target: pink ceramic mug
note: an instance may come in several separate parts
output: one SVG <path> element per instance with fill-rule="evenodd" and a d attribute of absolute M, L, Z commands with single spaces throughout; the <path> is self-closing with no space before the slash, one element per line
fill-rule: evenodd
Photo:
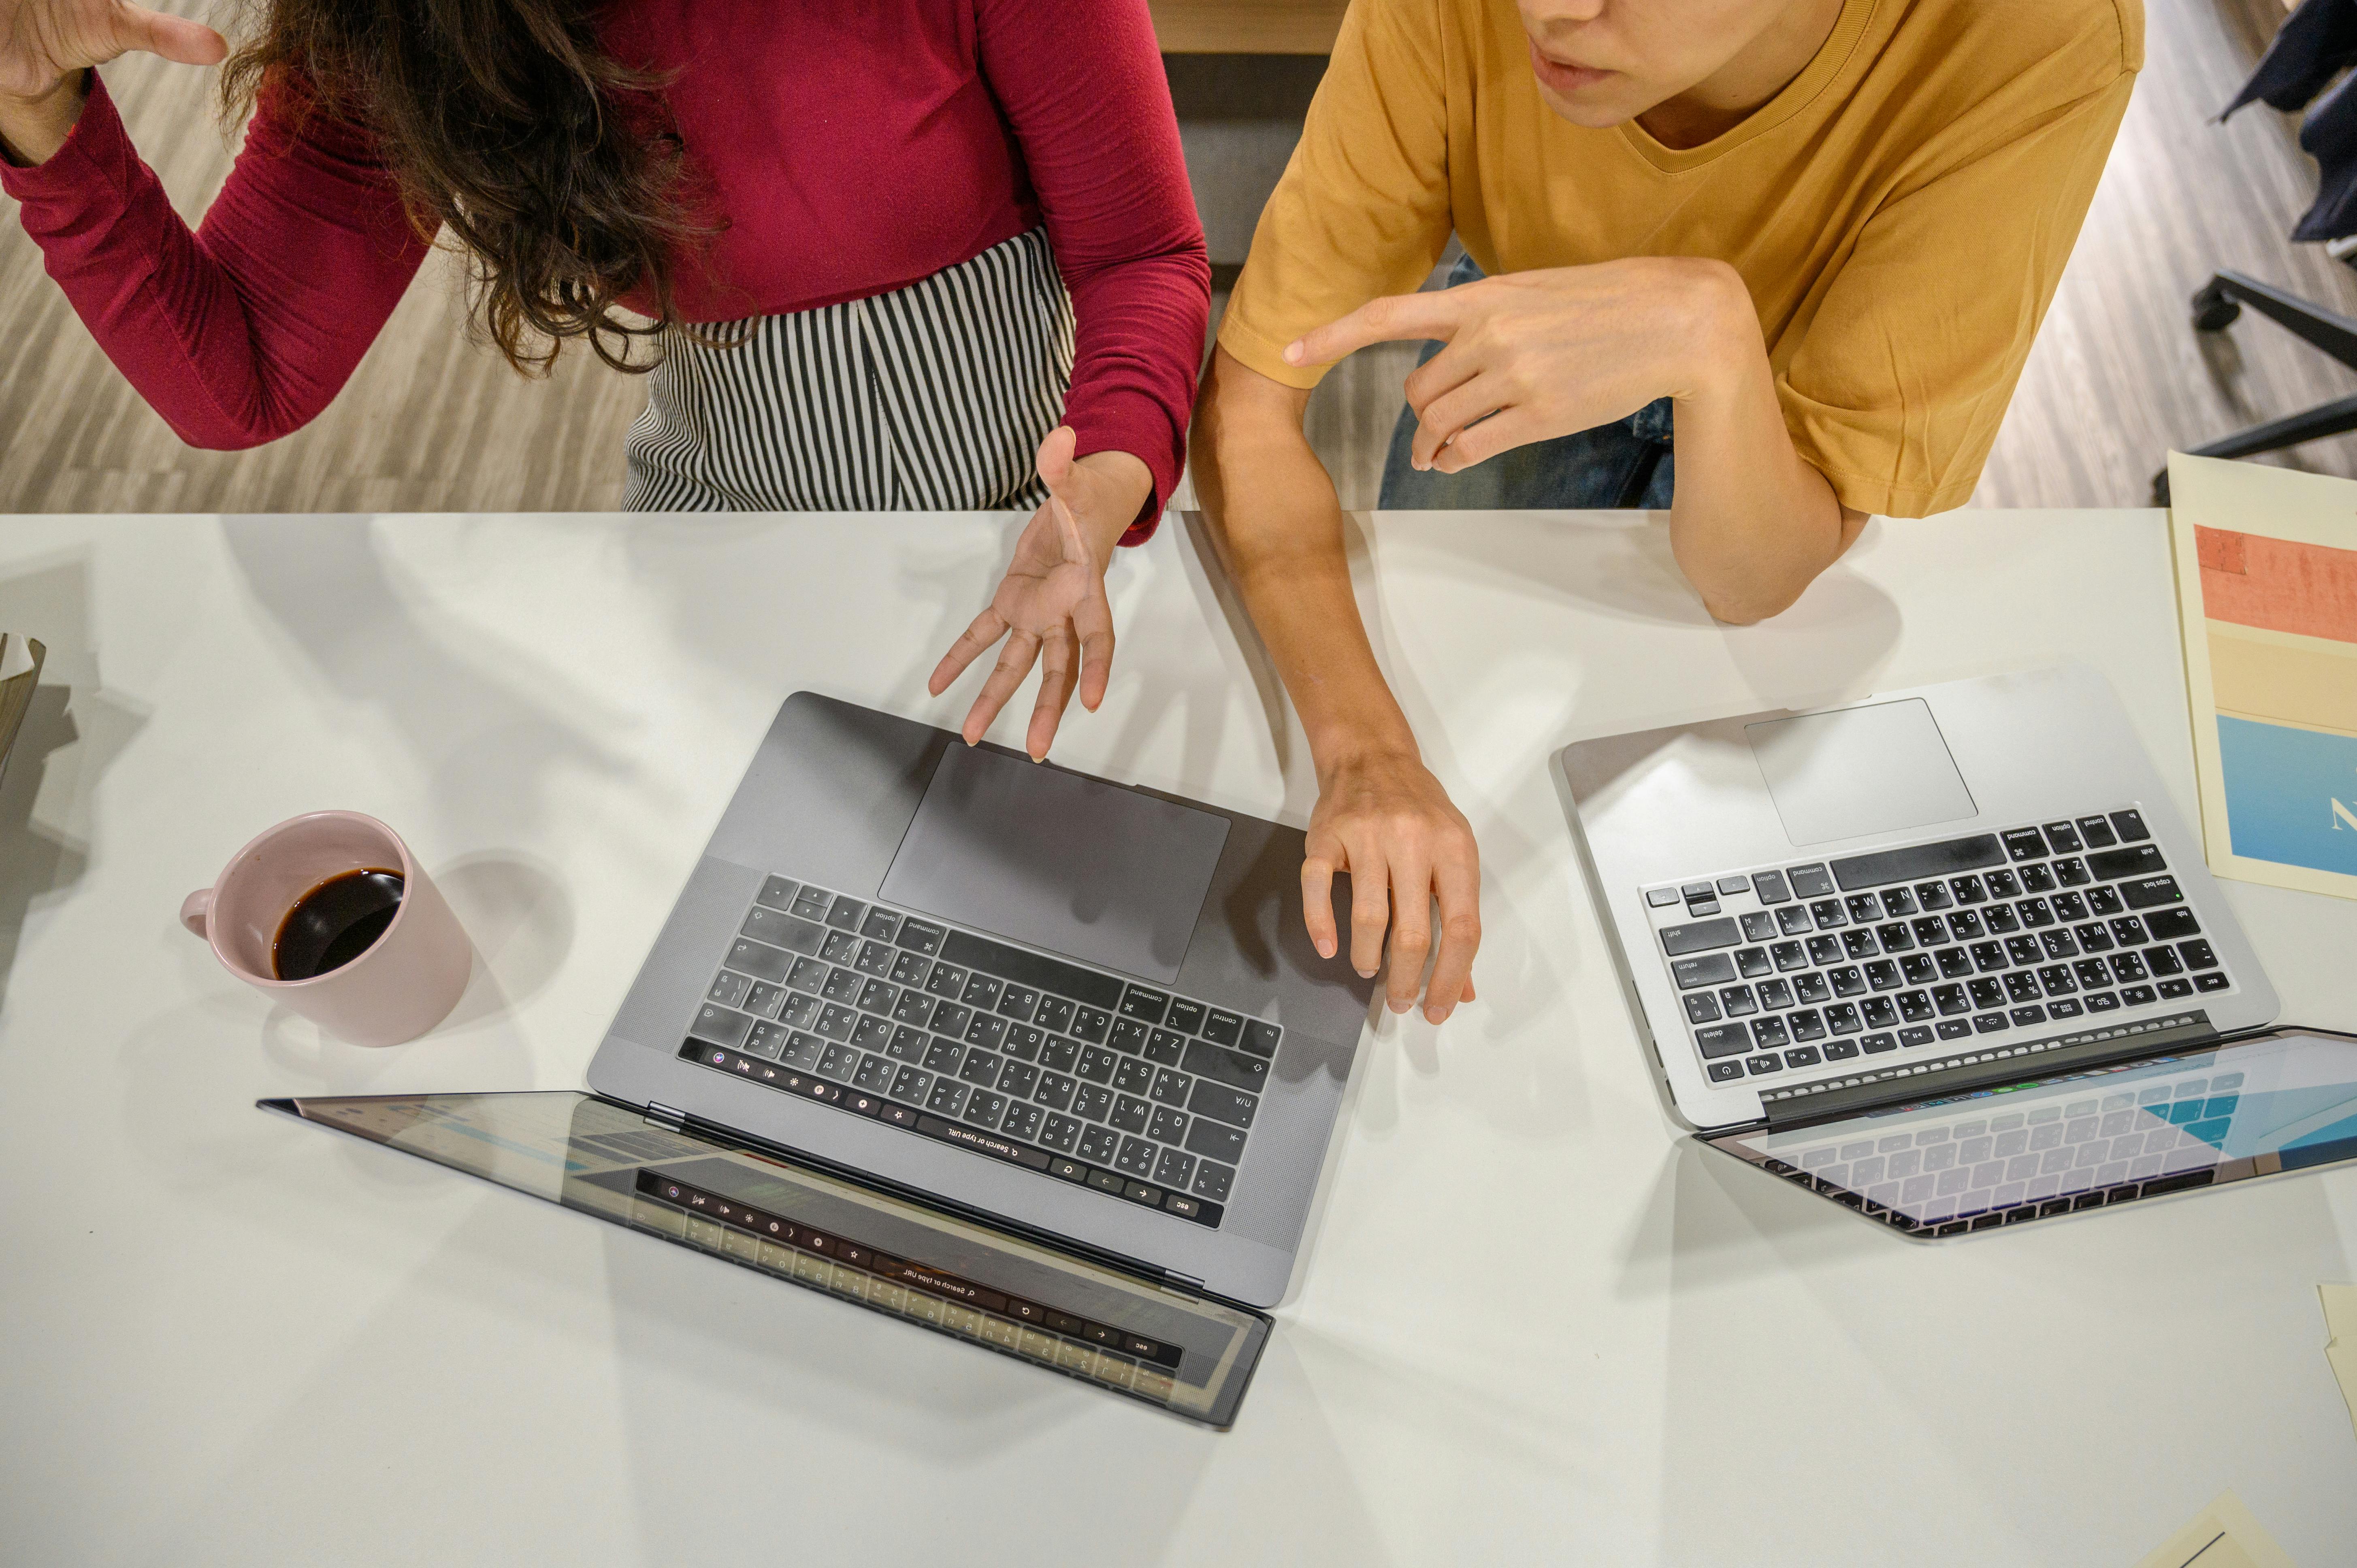
<path fill-rule="evenodd" d="M 208 941 L 220 962 L 233 974 L 342 1039 L 361 1046 L 388 1046 L 415 1039 L 444 1019 L 465 989 L 471 971 L 472 946 L 443 898 L 399 837 L 382 822 L 358 812 L 308 812 L 264 831 L 234 856 L 210 888 L 189 894 L 179 913 L 184 926 Z M 366 869 L 397 870 L 404 880 L 404 894 L 387 928 L 358 956 L 338 967 L 299 981 L 277 979 L 273 948 L 292 908 L 308 894 L 332 879 Z"/>

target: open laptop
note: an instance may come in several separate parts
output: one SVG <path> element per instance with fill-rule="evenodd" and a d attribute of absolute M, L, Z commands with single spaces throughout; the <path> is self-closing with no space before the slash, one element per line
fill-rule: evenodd
<path fill-rule="evenodd" d="M 1770 712 L 1573 744 L 1555 759 L 1582 858 L 1630 1001 L 1676 1114 L 1708 1142 L 1915 1237 L 1953 1235 L 2357 1155 L 2357 1043 L 2309 1030 L 2266 1036 L 2277 999 L 2115 699 L 2096 672 L 2076 665 L 1898 691 L 1816 713 Z M 2269 1082 L 2299 1093 L 2282 1104 L 2239 1089 L 2267 1052 Z"/>
<path fill-rule="evenodd" d="M 1061 769 L 936 728 L 805 692 L 784 703 L 589 1067 L 589 1095 L 441 1096 L 281 1102 L 279 1108 L 867 1301 L 1225 1425 L 1266 1332 L 1265 1308 L 1289 1286 L 1374 986 L 1313 949 L 1301 918 L 1301 832 L 1240 813 Z"/>

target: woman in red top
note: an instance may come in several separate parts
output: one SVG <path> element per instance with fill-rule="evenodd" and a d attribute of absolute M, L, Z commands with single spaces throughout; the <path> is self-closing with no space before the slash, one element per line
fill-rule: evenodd
<path fill-rule="evenodd" d="M 131 145 L 94 68 L 134 48 L 202 66 L 228 50 L 210 28 L 113 0 L 0 0 L 0 177 L 55 277 L 113 361 L 187 442 L 213 448 L 259 445 L 307 423 L 339 390 L 445 228 L 469 253 L 477 320 L 513 365 L 531 371 L 578 338 L 616 368 L 651 371 L 649 408 L 630 435 L 627 505 L 676 510 L 1039 507 L 993 601 L 934 671 L 936 694 L 1002 636 L 1006 643 L 964 726 L 975 739 L 1037 660 L 1044 671 L 1028 746 L 1043 756 L 1070 694 L 1101 700 L 1114 643 L 1102 575 L 1114 543 L 1143 542 L 1178 476 L 1208 308 L 1209 272 L 1145 0 L 270 0 L 259 35 L 228 62 L 224 103 L 255 102 L 245 145 L 221 193 L 192 234 Z"/>

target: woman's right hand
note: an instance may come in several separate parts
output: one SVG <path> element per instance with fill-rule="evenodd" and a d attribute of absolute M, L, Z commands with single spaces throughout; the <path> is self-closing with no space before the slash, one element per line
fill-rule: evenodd
<path fill-rule="evenodd" d="M 122 0 L 0 0 L 0 141 L 16 162 L 42 163 L 62 146 L 81 110 L 81 72 L 132 51 L 150 52 L 180 63 L 211 66 L 225 58 L 228 47 L 221 34 L 200 23 L 145 9 Z"/>
<path fill-rule="evenodd" d="M 1350 962 L 1363 976 L 1372 976 L 1383 961 L 1386 928 L 1390 935 L 1386 1001 L 1394 1013 L 1407 1013 L 1423 988 L 1425 1017 L 1437 1025 L 1461 1002 L 1475 999 L 1470 969 L 1480 939 L 1479 852 L 1469 822 L 1413 751 L 1368 746 L 1343 750 L 1318 768 L 1320 792 L 1308 826 L 1302 875 L 1306 925 L 1318 952 L 1330 959 L 1339 949 L 1330 887 L 1337 872 L 1351 875 Z M 1438 951 L 1434 953 L 1431 909 L 1437 901 L 1440 913 Z M 1432 957 L 1431 983 L 1422 986 L 1426 957 Z"/>

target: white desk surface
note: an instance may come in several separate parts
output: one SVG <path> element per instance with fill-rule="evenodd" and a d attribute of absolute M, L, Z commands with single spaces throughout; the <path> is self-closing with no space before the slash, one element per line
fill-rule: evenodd
<path fill-rule="evenodd" d="M 1319 1240 L 1232 1434 L 1219 1435 L 970 1347 L 253 1108 L 275 1094 L 579 1087 L 595 1045 L 778 702 L 803 686 L 953 725 L 973 686 L 932 703 L 922 679 L 995 580 L 1009 518 L 12 518 L 0 542 L 0 627 L 46 638 L 50 683 L 0 797 L 0 1558 L 29 1563 L 992 1563 L 2130 1564 L 2230 1486 L 2305 1568 L 2357 1562 L 2357 1438 L 2325 1363 L 2316 1283 L 2352 1278 L 2357 1173 L 2342 1170 L 1925 1249 L 1681 1140 L 1649 1081 L 1544 768 L 1568 739 L 2079 656 L 2108 674 L 2190 815 L 2190 752 L 2160 513 L 1975 513 L 1877 525 L 1790 614 L 1750 630 L 1713 626 L 1669 564 L 1664 530 L 1633 515 L 1399 514 L 1360 521 L 1361 592 L 1393 682 L 1485 852 L 1481 1000 L 1442 1028 L 1385 1017 L 1369 1039 Z M 231 979 L 176 923 L 178 903 L 264 824 L 329 805 L 374 812 L 408 836 L 486 955 L 455 1018 L 425 1042 L 378 1053 L 328 1043 Z M 1175 523 L 1113 572 L 1121 649 L 1104 711 L 1069 719 L 1055 755 L 1069 765 L 1305 822 L 1314 780 L 1275 682 L 1240 644 L 1187 529 Z M 2294 1021 L 2357 1028 L 2357 907 L 2229 884 Z"/>

